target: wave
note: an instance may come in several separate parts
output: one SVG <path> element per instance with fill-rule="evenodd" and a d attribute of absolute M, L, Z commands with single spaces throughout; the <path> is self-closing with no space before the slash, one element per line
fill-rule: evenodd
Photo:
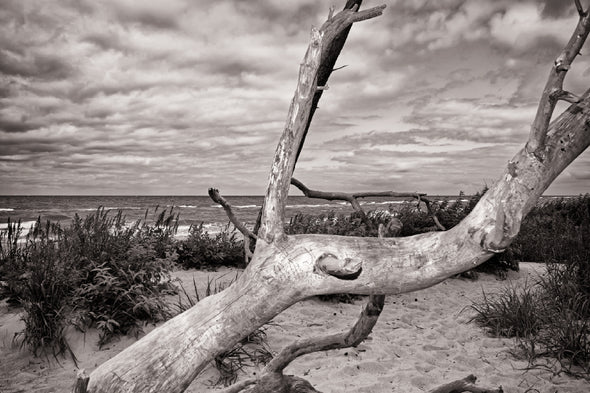
<path fill-rule="evenodd" d="M 145 208 L 144 207 L 134 206 L 122 206 L 117 207 L 107 206 L 100 206 L 105 210 L 145 210 Z M 75 210 L 82 211 L 95 211 L 99 209 L 97 208 L 79 208 Z"/>
<path fill-rule="evenodd" d="M 20 223 L 21 228 L 25 229 L 23 230 L 28 230 L 32 227 L 37 223 L 36 219 L 35 221 L 24 221 Z M 8 223 L 0 223 L 0 230 L 6 230 L 8 227 Z M 14 221 L 13 223 L 10 224 L 14 224 Z"/>
<path fill-rule="evenodd" d="M 330 203 L 326 203 L 328 204 L 304 204 L 288 205 L 285 207 L 294 209 L 315 208 L 336 207 L 337 207 L 336 204 Z M 346 205 L 347 203 L 345 202 L 343 203 L 338 203 L 338 205 Z"/>
<path fill-rule="evenodd" d="M 175 207 L 182 208 L 188 208 L 193 209 L 198 208 L 197 206 L 193 205 L 180 205 Z"/>
<path fill-rule="evenodd" d="M 12 208 L 0 208 L 0 211 L 14 211 L 14 209 Z"/>

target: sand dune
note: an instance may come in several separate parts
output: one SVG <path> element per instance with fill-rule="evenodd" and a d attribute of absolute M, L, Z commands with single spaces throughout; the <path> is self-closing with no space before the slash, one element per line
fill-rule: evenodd
<path fill-rule="evenodd" d="M 444 383 L 473 374 L 477 376 L 479 385 L 489 387 L 503 386 L 505 392 L 584 393 L 590 391 L 590 382 L 543 370 L 525 370 L 527 363 L 511 355 L 512 340 L 487 337 L 481 329 L 468 322 L 471 313 L 468 307 L 473 300 L 481 298 L 483 288 L 488 292 L 497 291 L 507 284 L 489 275 L 481 275 L 479 280 L 450 279 L 434 287 L 413 293 L 387 297 L 384 310 L 370 338 L 358 347 L 311 354 L 298 359 L 287 368 L 286 373 L 305 377 L 319 390 L 325 392 L 394 392 L 415 393 L 427 391 Z M 59 365 L 53 360 L 35 358 L 12 344 L 12 335 L 23 327 L 18 315 L 8 311 L 4 305 L 0 317 L 0 392 L 68 392 L 75 378 L 76 368 L 71 360 L 62 360 Z M 276 318 L 267 331 L 267 341 L 273 353 L 297 339 L 344 330 L 353 324 L 362 307 L 361 300 L 355 304 L 332 304 L 312 299 L 294 305 Z M 134 339 L 125 337 L 98 351 L 96 331 L 85 334 L 70 332 L 70 340 L 81 367 L 89 371 L 129 345 Z M 215 273 L 192 271 L 175 273 L 188 289 L 192 288 L 192 277 L 202 289 L 208 278 L 222 277 L 218 281 L 230 280 L 236 272 L 229 270 L 223 270 Z M 205 392 L 218 390 L 211 385 L 218 378 L 217 371 L 210 366 L 189 387 L 188 392 Z M 509 274 L 508 280 L 521 282 L 543 272 L 541 264 L 522 263 L 520 272 Z M 256 367 L 249 367 L 243 377 L 258 371 Z"/>

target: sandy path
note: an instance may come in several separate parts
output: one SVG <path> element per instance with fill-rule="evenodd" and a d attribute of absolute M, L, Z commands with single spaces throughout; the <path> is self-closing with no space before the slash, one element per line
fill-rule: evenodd
<path fill-rule="evenodd" d="M 423 392 L 450 381 L 472 373 L 476 375 L 481 386 L 495 387 L 502 384 L 505 392 L 584 393 L 590 391 L 590 382 L 562 375 L 556 376 L 547 371 L 535 370 L 525 372 L 526 362 L 513 357 L 509 352 L 512 348 L 512 340 L 487 337 L 480 328 L 467 322 L 471 314 L 468 308 L 472 300 L 481 298 L 482 287 L 488 292 L 497 291 L 508 283 L 487 275 L 481 275 L 478 281 L 452 279 L 422 291 L 387 297 L 385 308 L 371 336 L 357 348 L 316 353 L 299 358 L 288 367 L 286 372 L 307 378 L 319 390 L 325 392 Z M 22 328 L 18 315 L 3 309 L 0 315 L 0 392 L 68 392 L 76 373 L 74 364 L 67 359 L 60 364 L 44 359 L 36 359 L 13 345 L 11 338 L 14 332 Z M 354 322 L 363 304 L 332 304 L 312 299 L 295 305 L 277 317 L 267 331 L 267 341 L 273 353 L 296 339 L 346 329 Z M 124 338 L 99 351 L 96 347 L 96 332 L 85 335 L 71 333 L 71 341 L 81 366 L 89 371 L 130 344 L 134 339 Z M 192 276 L 196 279 L 199 289 L 203 289 L 208 278 L 221 277 L 219 281 L 232 279 L 235 273 L 229 269 L 214 273 L 193 271 L 176 273 L 189 291 L 192 287 Z M 217 371 L 210 366 L 192 384 L 187 392 L 204 392 L 218 390 L 210 385 L 217 380 Z M 509 280 L 520 282 L 537 274 L 542 265 L 522 263 L 520 273 L 509 273 Z M 246 369 L 249 374 L 256 372 L 256 367 Z"/>

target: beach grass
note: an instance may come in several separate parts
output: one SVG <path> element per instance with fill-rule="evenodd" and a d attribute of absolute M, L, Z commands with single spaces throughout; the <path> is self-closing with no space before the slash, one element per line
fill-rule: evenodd
<path fill-rule="evenodd" d="M 515 254 L 531 258 L 542 258 L 546 263 L 545 274 L 536 278 L 535 282 L 519 288 L 508 286 L 502 292 L 495 294 L 484 294 L 483 300 L 470 306 L 477 313 L 473 320 L 485 328 L 493 335 L 515 337 L 519 352 L 528 359 L 531 367 L 547 367 L 547 359 L 552 359 L 560 365 L 559 370 L 590 379 L 590 195 L 585 195 L 569 200 L 558 200 L 536 208 L 523 226 L 522 236 L 515 244 Z"/>

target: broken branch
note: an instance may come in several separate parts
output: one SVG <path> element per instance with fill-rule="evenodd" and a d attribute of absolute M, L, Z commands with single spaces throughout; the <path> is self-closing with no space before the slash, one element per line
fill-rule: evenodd
<path fill-rule="evenodd" d="M 274 372 L 281 371 L 297 357 L 314 352 L 358 346 L 369 335 L 378 319 L 383 309 L 385 296 L 381 295 L 374 295 L 369 297 L 369 300 L 363 309 L 356 323 L 349 331 L 336 334 L 325 337 L 316 337 L 294 343 L 285 348 L 265 367 L 265 371 L 270 372 Z"/>
<path fill-rule="evenodd" d="M 555 61 L 550 73 L 541 97 L 535 118 L 531 126 L 529 137 L 526 146 L 526 151 L 535 155 L 540 162 L 544 161 L 546 157 L 545 146 L 546 148 L 546 138 L 550 123 L 556 104 L 559 99 L 574 103 L 578 103 L 579 99 L 572 101 L 574 96 L 570 93 L 565 93 L 563 89 L 563 84 L 566 74 L 575 58 L 579 53 L 590 31 L 590 17 L 589 13 L 584 11 L 579 0 L 575 0 L 576 7 L 580 16 L 578 23 L 570 39 L 559 56 Z"/>
<path fill-rule="evenodd" d="M 311 41 L 301 66 L 296 91 L 290 106 L 285 127 L 277 148 L 269 179 L 269 183 L 263 208 L 262 222 L 258 235 L 268 241 L 285 236 L 283 225 L 284 213 L 290 182 L 304 138 L 305 132 L 313 114 L 314 100 L 315 93 L 322 92 L 317 90 L 317 86 L 326 84 L 319 80 L 319 71 L 323 61 L 330 52 L 330 47 L 340 34 L 356 22 L 372 18 L 382 14 L 385 5 L 358 12 L 351 10 L 343 10 L 332 18 L 324 23 L 320 29 L 312 29 Z M 328 68 L 330 74 L 333 67 L 332 63 Z"/>
<path fill-rule="evenodd" d="M 229 219 L 236 228 L 243 234 L 245 238 L 249 237 L 257 239 L 257 236 L 251 231 L 240 221 L 237 218 L 233 213 L 231 205 L 222 197 L 217 189 L 211 188 L 208 191 L 210 198 L 215 202 L 221 205 L 224 209 Z"/>
<path fill-rule="evenodd" d="M 365 192 L 355 193 L 351 194 L 342 192 L 327 192 L 315 190 L 311 190 L 296 178 L 291 178 L 291 184 L 298 188 L 306 197 L 311 198 L 330 200 L 339 200 L 349 202 L 355 211 L 361 215 L 361 219 L 368 228 L 372 228 L 372 224 L 366 215 L 358 201 L 358 198 L 375 197 L 382 197 L 386 196 L 391 197 L 409 197 L 416 198 L 419 202 L 424 202 L 437 227 L 441 230 L 447 230 L 439 221 L 436 215 L 432 210 L 431 205 L 432 201 L 426 198 L 424 193 L 399 192 L 387 191 Z"/>

